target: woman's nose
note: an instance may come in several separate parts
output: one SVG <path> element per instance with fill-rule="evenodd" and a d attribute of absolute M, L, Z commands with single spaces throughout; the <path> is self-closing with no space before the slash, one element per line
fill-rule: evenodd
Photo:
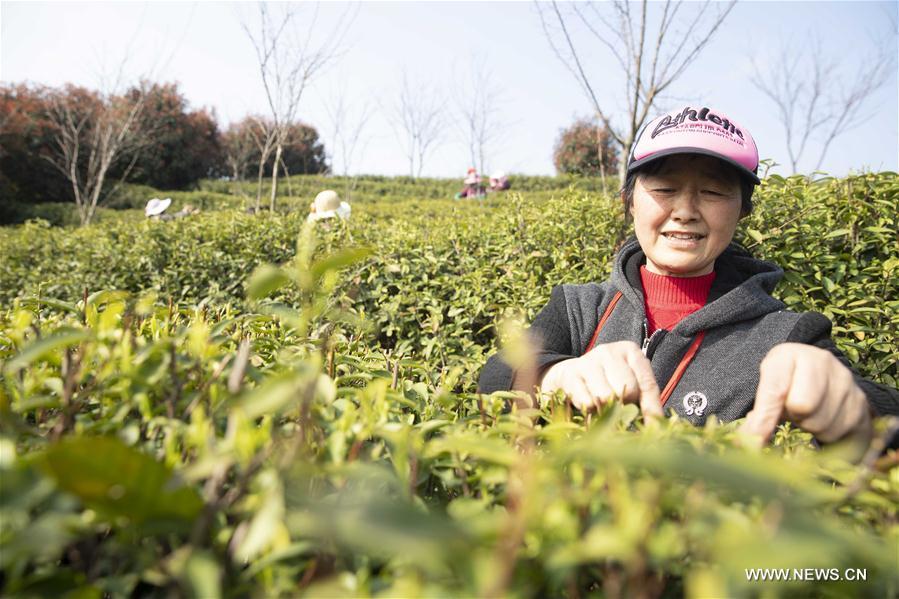
<path fill-rule="evenodd" d="M 672 209 L 671 213 L 673 218 L 680 220 L 692 220 L 698 217 L 698 208 L 699 194 L 697 189 L 685 188 L 673 199 Z"/>

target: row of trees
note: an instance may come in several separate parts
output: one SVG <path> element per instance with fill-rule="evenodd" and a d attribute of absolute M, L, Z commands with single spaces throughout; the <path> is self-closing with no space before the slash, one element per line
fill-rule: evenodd
<path fill-rule="evenodd" d="M 187 112 L 187 103 L 173 84 L 164 85 L 142 82 L 123 93 L 100 93 L 69 85 L 59 89 L 19 85 L 1 88 L 0 134 L 4 136 L 0 161 L 0 193 L 26 200 L 57 199 L 67 186 L 78 208 L 82 224 L 90 223 L 97 206 L 126 178 L 167 188 L 187 186 L 200 178 L 227 173 L 239 180 L 251 165 L 256 165 L 257 182 L 256 209 L 260 208 L 264 173 L 271 173 L 270 209 L 274 209 L 279 174 L 322 172 L 329 170 L 317 132 L 299 121 L 299 106 L 305 90 L 314 76 L 334 59 L 354 13 L 346 10 L 333 31 L 317 44 L 312 37 L 321 29 L 317 24 L 318 8 L 301 23 L 291 5 L 273 15 L 265 3 L 260 3 L 258 24 L 245 19 L 243 27 L 254 47 L 269 114 L 249 117 L 220 135 L 214 114 L 204 110 Z"/>
<path fill-rule="evenodd" d="M 243 180 L 252 175 L 261 182 L 263 175 L 277 166 L 287 174 L 323 173 L 330 169 L 316 128 L 292 121 L 280 133 L 280 151 L 267 135 L 275 126 L 265 118 L 251 115 L 221 131 L 214 113 L 204 108 L 192 110 L 175 83 L 151 84 L 129 89 L 124 95 L 103 97 L 102 93 L 74 86 L 54 88 L 21 85 L 0 87 L 0 146 L 0 182 L 5 196 L 27 203 L 75 196 L 76 203 L 88 212 L 104 189 L 111 192 L 122 179 L 163 189 L 186 189 L 202 178 L 226 176 L 233 180 Z M 584 118 L 561 132 L 553 155 L 557 172 L 598 176 L 603 169 L 615 170 L 619 156 L 608 130 Z M 486 145 L 495 135 L 490 117 L 496 105 L 486 100 L 483 87 L 459 125 L 472 129 L 469 136 L 472 163 L 484 170 Z M 438 113 L 412 101 L 411 86 L 404 86 L 397 115 L 415 121 L 403 125 L 414 139 L 416 155 L 409 158 L 417 175 L 432 139 L 426 130 Z M 367 118 L 362 118 L 345 134 L 334 134 L 344 166 Z M 346 105 L 337 103 L 333 122 L 347 126 Z"/>
<path fill-rule="evenodd" d="M 249 116 L 222 131 L 212 110 L 191 108 L 175 83 L 143 83 L 120 94 L 109 94 L 70 85 L 61 88 L 21 85 L 0 86 L 0 194 L 24 203 L 74 199 L 83 222 L 90 222 L 97 206 L 125 179 L 163 189 L 186 189 L 202 178 L 224 176 L 243 180 L 254 166 L 257 173 L 270 172 L 276 156 L 265 150 L 266 135 L 274 126 L 268 117 Z M 277 159 L 286 173 L 326 173 L 328 167 L 323 146 L 314 127 L 295 121 L 282 128 L 280 154 Z"/>

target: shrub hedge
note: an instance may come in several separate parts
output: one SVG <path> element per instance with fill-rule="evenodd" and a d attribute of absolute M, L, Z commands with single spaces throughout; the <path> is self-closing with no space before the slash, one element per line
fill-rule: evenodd
<path fill-rule="evenodd" d="M 536 411 L 502 411 L 510 394 L 474 394 L 476 371 L 499 341 L 515 352 L 515 318 L 531 319 L 557 283 L 599 279 L 608 272 L 614 247 L 627 236 L 616 200 L 571 188 L 559 194 L 535 192 L 479 202 L 388 198 L 355 203 L 351 222 L 304 227 L 302 213 L 249 215 L 225 209 L 178 221 L 115 220 L 80 229 L 54 229 L 39 221 L 0 231 L 0 472 L 0 583 L 4 595 L 155 596 L 618 596 L 895 595 L 899 590 L 896 574 L 899 488 L 895 455 L 872 451 L 861 466 L 850 463 L 850 447 L 814 450 L 807 435 L 785 425 L 763 453 L 740 448 L 733 424 L 696 429 L 676 420 L 644 424 L 634 406 L 613 405 L 589 418 L 572 412 L 562 397 L 543 397 Z M 897 174 L 883 173 L 814 183 L 768 177 L 739 235 L 746 247 L 788 269 L 778 294 L 795 309 L 819 309 L 834 319 L 837 342 L 863 373 L 895 386 L 899 315 Z M 752 582 L 746 568 L 814 569 L 829 579 Z M 856 568 L 866 571 L 864 583 L 845 579 Z M 878 438 L 892 423 L 880 420 Z"/>

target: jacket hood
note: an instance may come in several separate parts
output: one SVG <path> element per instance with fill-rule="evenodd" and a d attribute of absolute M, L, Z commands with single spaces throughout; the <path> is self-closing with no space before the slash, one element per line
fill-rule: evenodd
<path fill-rule="evenodd" d="M 784 304 L 770 295 L 783 275 L 783 270 L 775 264 L 755 258 L 739 245 L 732 242 L 716 260 L 714 268 L 716 275 L 705 306 L 685 318 L 673 328 L 673 332 L 686 336 L 691 336 L 702 330 L 753 319 L 785 308 Z M 635 308 L 644 313 L 644 294 L 638 268 L 647 261 L 645 255 L 636 238 L 632 237 L 621 249 L 616 257 L 611 278 L 612 283 Z"/>

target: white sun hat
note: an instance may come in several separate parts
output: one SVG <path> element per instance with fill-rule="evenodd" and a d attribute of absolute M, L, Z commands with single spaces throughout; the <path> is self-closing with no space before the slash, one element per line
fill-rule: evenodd
<path fill-rule="evenodd" d="M 314 221 L 338 217 L 344 220 L 349 218 L 351 211 L 351 207 L 347 202 L 341 201 L 339 196 L 334 190 L 324 190 L 317 195 L 312 205 L 312 211 L 307 219 Z"/>
<path fill-rule="evenodd" d="M 161 200 L 158 198 L 154 198 L 149 200 L 145 208 L 145 216 L 155 216 L 163 213 L 170 205 L 172 201 L 171 198 L 166 198 Z"/>
<path fill-rule="evenodd" d="M 495 171 L 491 177 L 493 179 L 501 179 L 505 177 L 506 177 L 506 173 L 503 171 Z"/>

